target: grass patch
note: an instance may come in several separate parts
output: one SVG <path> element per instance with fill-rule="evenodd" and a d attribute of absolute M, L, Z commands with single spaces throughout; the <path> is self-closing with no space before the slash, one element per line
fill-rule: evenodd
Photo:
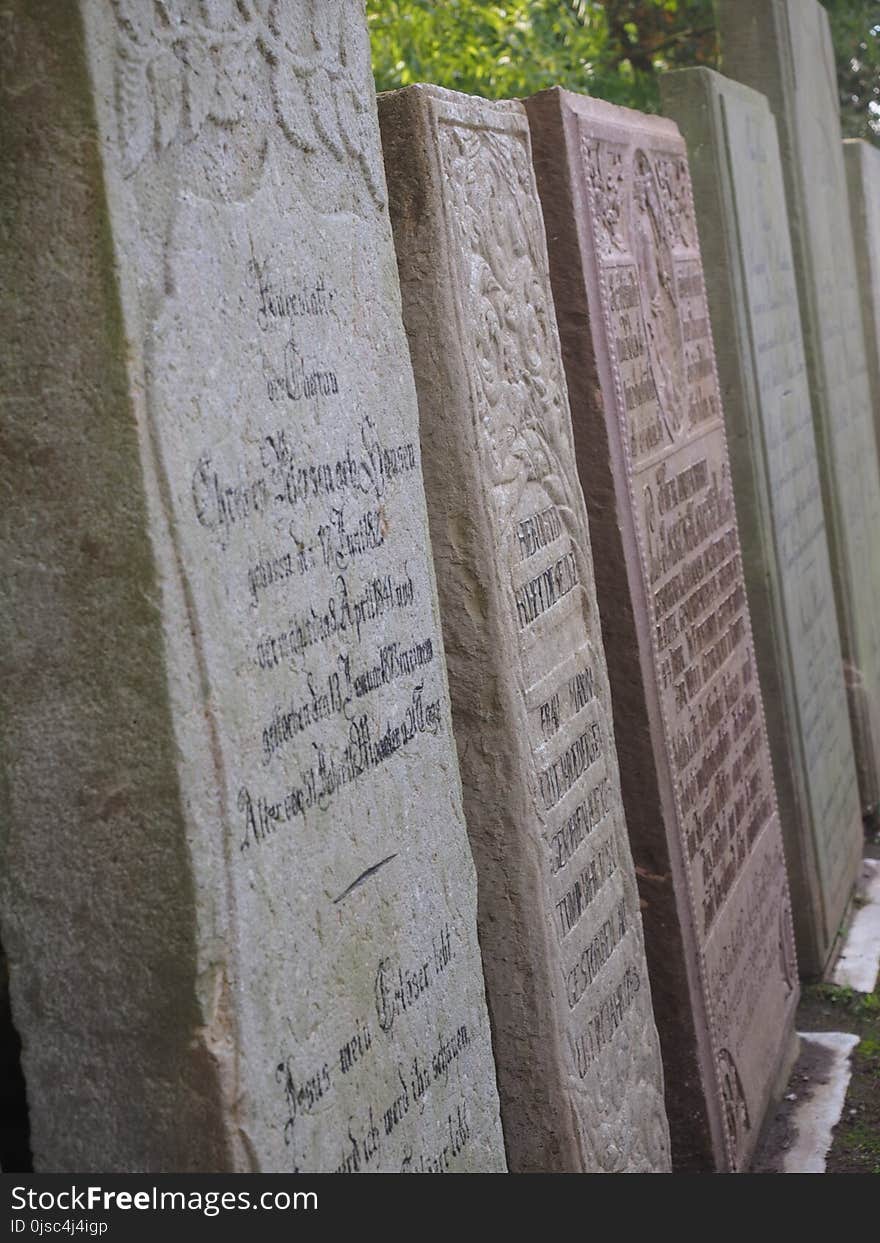
<path fill-rule="evenodd" d="M 829 984 L 819 984 L 802 988 L 804 999 L 808 1001 L 811 993 L 818 1002 L 826 1002 L 838 1008 L 840 1012 L 849 1014 L 858 1020 L 869 1021 L 873 1018 L 880 1019 L 880 995 L 876 992 L 865 994 L 851 988 Z"/>
<path fill-rule="evenodd" d="M 859 1036 L 860 1042 L 851 1057 L 852 1075 L 841 1119 L 836 1128 L 827 1164 L 828 1173 L 880 1173 L 880 993 L 863 994 L 850 988 L 827 984 L 803 986 L 797 1026 L 802 1031 L 836 1030 L 850 1032 Z"/>

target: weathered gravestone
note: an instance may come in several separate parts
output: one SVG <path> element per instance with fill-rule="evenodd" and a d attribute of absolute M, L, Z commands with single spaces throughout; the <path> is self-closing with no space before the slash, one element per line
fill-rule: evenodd
<path fill-rule="evenodd" d="M 720 0 L 719 17 L 725 73 L 765 94 L 777 123 L 798 289 L 840 635 L 850 696 L 850 709 L 863 812 L 877 807 L 880 769 L 880 538 L 880 484 L 840 130 L 836 74 L 827 15 L 817 0 Z"/>
<path fill-rule="evenodd" d="M 427 497 L 467 818 L 479 877 L 480 928 L 508 1158 L 512 1171 L 655 1170 L 668 1168 L 669 1153 L 659 1048 L 651 1008 L 635 877 L 626 834 L 585 507 L 576 468 L 540 206 L 531 163 L 526 115 L 521 103 L 493 103 L 422 85 L 379 98 L 379 107 L 404 309 L 417 383 Z"/>
<path fill-rule="evenodd" d="M 39 1169 L 154 1170 L 503 1170 L 504 1156 L 476 927 L 475 875 L 464 826 L 421 478 L 416 399 L 402 322 L 363 10 L 357 0 L 235 4 L 17 3 L 5 14 L 5 138 L 16 182 L 6 187 L 4 311 L 11 393 L 4 420 L 5 813 L 3 932 L 29 1087 L 33 1143 Z"/>
<path fill-rule="evenodd" d="M 880 448 L 880 149 L 861 139 L 844 140 L 844 155 L 861 303 L 875 433 Z"/>
<path fill-rule="evenodd" d="M 551 271 L 571 403 L 577 459 L 589 515 L 598 598 L 608 663 L 625 811 L 641 891 L 649 971 L 662 1050 L 675 1168 L 742 1169 L 754 1145 L 767 1105 L 795 1049 L 792 1021 L 798 990 L 782 844 L 743 576 L 727 450 L 684 143 L 673 123 L 554 89 L 527 101 L 550 253 Z"/>
<path fill-rule="evenodd" d="M 801 972 L 821 976 L 835 944 L 862 860 L 863 829 L 824 519 L 806 367 L 775 122 L 765 97 L 708 69 L 692 69 L 661 77 L 664 111 L 678 123 L 687 142 L 724 408 L 747 588 L 793 898 L 794 924 Z"/>

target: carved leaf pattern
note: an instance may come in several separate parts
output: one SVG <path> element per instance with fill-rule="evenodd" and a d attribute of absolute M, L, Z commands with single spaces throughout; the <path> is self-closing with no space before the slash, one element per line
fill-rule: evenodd
<path fill-rule="evenodd" d="M 344 158 L 344 148 L 336 112 L 322 106 L 322 101 L 330 101 L 333 97 L 332 81 L 329 74 L 325 68 L 319 67 L 312 72 L 303 76 L 301 80 L 310 106 L 314 128 L 328 150 L 340 161 Z"/>
<path fill-rule="evenodd" d="M 732 1166 L 736 1170 L 743 1142 L 751 1127 L 750 1116 L 741 1078 L 733 1056 L 728 1049 L 722 1048 L 718 1054 L 718 1066 L 724 1110 L 723 1115 L 727 1132 Z"/>
<path fill-rule="evenodd" d="M 151 41 L 153 32 L 153 15 L 148 4 L 144 4 L 141 0 L 111 0 L 119 28 L 127 42 L 135 44 L 143 48 L 148 46 Z"/>
<path fill-rule="evenodd" d="M 341 49 L 344 43 L 343 30 L 343 9 L 340 0 L 323 0 L 312 6 L 312 36 L 315 46 L 323 56 L 332 55 L 342 59 Z"/>
<path fill-rule="evenodd" d="M 593 214 L 597 224 L 597 243 L 604 257 L 626 251 L 624 215 L 624 148 L 613 143 L 591 140 L 584 135 L 582 142 L 583 164 L 587 171 L 587 177 L 593 205 Z"/>
<path fill-rule="evenodd" d="M 442 149 L 455 209 L 451 214 L 464 260 L 465 285 L 470 295 L 469 312 L 474 329 L 478 406 L 486 468 L 493 483 L 500 532 L 506 532 L 527 483 L 540 482 L 558 508 L 567 526 L 583 573 L 588 573 L 585 533 L 571 505 L 578 486 L 574 477 L 564 382 L 558 369 L 559 349 L 546 281 L 541 279 L 543 242 L 528 152 L 522 136 L 492 130 L 443 125 L 446 136 Z"/>
<path fill-rule="evenodd" d="M 278 64 L 270 78 L 270 86 L 273 104 L 282 133 L 288 141 L 303 152 L 310 153 L 317 150 L 321 142 L 312 120 L 312 107 L 306 93 L 289 65 Z"/>
<path fill-rule="evenodd" d="M 671 441 L 687 431 L 688 389 L 686 360 L 670 228 L 671 212 L 666 208 L 656 166 L 644 151 L 638 150 L 634 154 L 629 228 L 630 245 L 639 270 L 639 287 L 647 352 L 663 421 Z"/>
<path fill-rule="evenodd" d="M 236 0 L 197 0 L 200 19 L 211 28 L 219 30 L 235 28 L 238 18 L 242 16 L 240 7 Z"/>
<path fill-rule="evenodd" d="M 221 124 L 235 124 L 241 121 L 244 116 L 250 87 L 252 43 L 240 43 L 231 47 L 226 54 L 222 56 L 216 75 L 216 87 L 210 112 L 211 118 Z"/>
<path fill-rule="evenodd" d="M 384 171 L 381 164 L 380 147 L 373 139 L 372 118 L 362 94 L 358 93 L 348 81 L 336 94 L 336 104 L 340 119 L 340 128 L 348 155 L 359 164 L 369 191 L 376 202 L 384 203 Z"/>
<path fill-rule="evenodd" d="M 150 61 L 148 72 L 155 110 L 156 141 L 160 150 L 164 150 L 171 142 L 180 130 L 183 106 L 183 87 L 181 67 L 173 52 L 167 49 L 163 50 Z"/>
<path fill-rule="evenodd" d="M 375 136 L 368 108 L 372 88 L 365 31 L 349 30 L 343 0 L 304 0 L 298 5 L 279 4 L 277 0 L 155 0 L 151 5 L 135 0 L 112 0 L 118 31 L 116 86 L 121 151 L 126 175 L 133 175 L 153 147 L 159 154 L 175 141 L 193 141 L 209 121 L 231 128 L 245 119 L 256 65 L 266 74 L 278 128 L 286 140 L 305 153 L 324 151 L 342 164 L 351 163 L 359 170 L 376 205 L 384 206 L 383 176 L 375 152 Z"/>
<path fill-rule="evenodd" d="M 693 248 L 697 241 L 697 233 L 692 201 L 688 189 L 688 181 L 685 163 L 681 158 L 658 158 L 656 162 L 656 172 L 662 199 L 666 205 L 667 222 L 670 241 L 674 247 Z"/>
<path fill-rule="evenodd" d="M 214 68 L 208 48 L 201 44 L 193 41 L 186 54 L 188 71 L 184 79 L 189 134 L 195 136 L 199 133 L 212 108 L 212 102 L 216 87 Z"/>
<path fill-rule="evenodd" d="M 118 58 L 116 69 L 116 104 L 119 129 L 120 147 L 124 155 L 124 170 L 127 176 L 136 169 L 149 152 L 153 138 L 153 111 L 143 105 L 148 92 L 145 62 L 134 58 L 125 50 Z"/>

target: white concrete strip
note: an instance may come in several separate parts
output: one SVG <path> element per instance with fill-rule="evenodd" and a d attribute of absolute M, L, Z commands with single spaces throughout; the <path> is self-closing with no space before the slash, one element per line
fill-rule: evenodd
<path fill-rule="evenodd" d="M 833 1129 L 840 1119 L 851 1074 L 850 1055 L 859 1042 L 859 1036 L 844 1033 L 823 1032 L 819 1033 L 799 1033 L 802 1043 L 817 1045 L 832 1055 L 826 1082 L 813 1082 L 810 1097 L 799 1101 L 790 1119 L 796 1138 L 783 1157 L 782 1173 L 825 1173 L 827 1155 L 831 1146 Z"/>
<path fill-rule="evenodd" d="M 872 993 L 876 986 L 880 961 L 880 860 L 865 858 L 857 890 L 856 905 L 852 921 L 841 953 L 832 975 L 832 983 L 866 993 Z"/>

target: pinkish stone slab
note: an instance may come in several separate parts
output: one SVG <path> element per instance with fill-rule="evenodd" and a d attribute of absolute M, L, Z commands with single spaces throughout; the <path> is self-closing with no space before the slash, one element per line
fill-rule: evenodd
<path fill-rule="evenodd" d="M 407 327 L 418 389 L 425 482 L 468 826 L 478 869 L 480 929 L 508 1160 L 513 1171 L 655 1171 L 669 1168 L 669 1147 L 659 1047 L 651 1009 L 637 887 L 626 832 L 586 513 L 577 473 L 540 205 L 532 167 L 526 114 L 520 103 L 490 103 L 430 86 L 380 96 L 380 117 Z"/>
<path fill-rule="evenodd" d="M 794 1047 L 792 1021 L 798 988 L 782 843 L 746 596 L 724 427 L 684 143 L 674 124 L 555 89 L 527 101 L 573 416 L 577 460 L 588 508 L 628 827 L 641 888 L 649 967 L 665 1072 L 675 1168 L 744 1169 L 758 1136 L 764 1113 Z"/>

